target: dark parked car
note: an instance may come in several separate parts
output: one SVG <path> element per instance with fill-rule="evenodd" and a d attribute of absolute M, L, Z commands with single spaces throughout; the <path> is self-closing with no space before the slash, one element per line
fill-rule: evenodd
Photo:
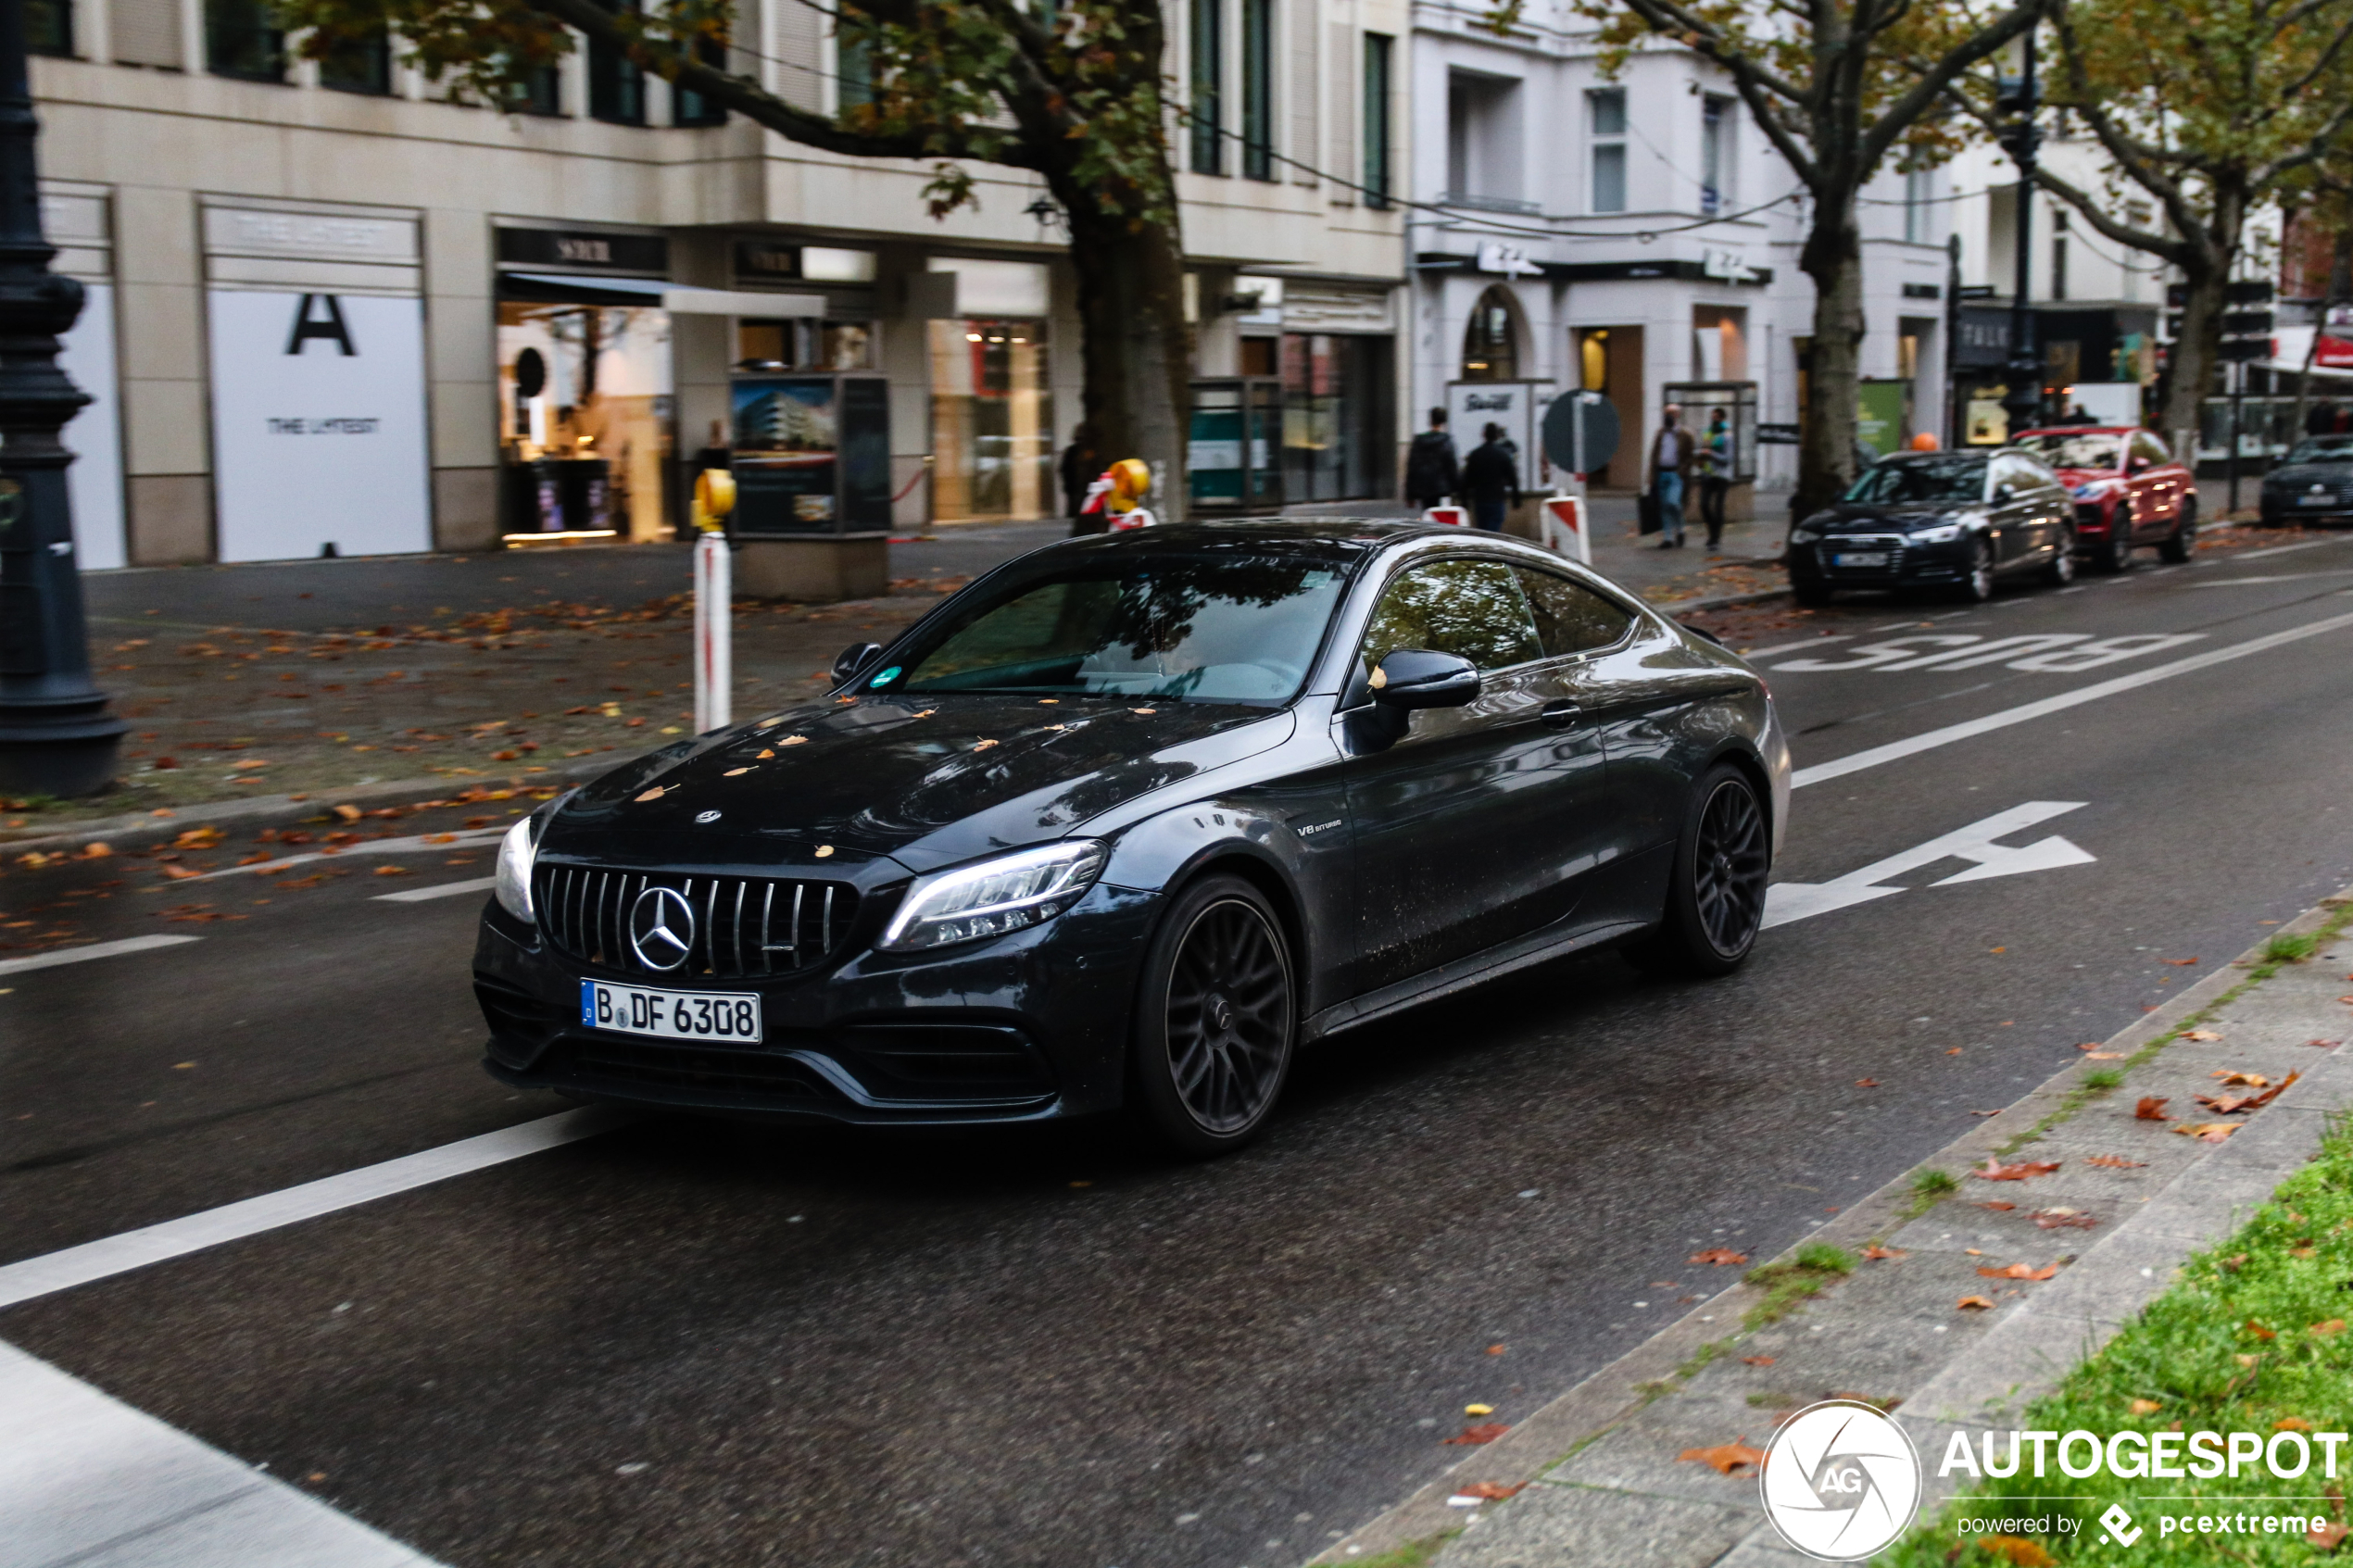
<path fill-rule="evenodd" d="M 1979 602 L 1991 597 L 2000 578 L 2033 573 L 2061 586 L 2072 581 L 2075 571 L 2070 497 L 2055 474 L 2035 455 L 2011 447 L 1988 451 L 1904 453 L 1882 458 L 1861 473 L 1836 505 L 1804 520 L 1791 530 L 1787 558 L 1793 595 L 1801 604 L 1824 605 L 1837 589 L 1948 589 Z"/>
<path fill-rule="evenodd" d="M 2135 548 L 2154 546 L 2169 564 L 2187 563 L 2194 549 L 2198 503 L 2192 470 L 2175 460 L 2157 434 L 2133 427 L 2073 427 L 2021 432 L 2014 444 L 2035 454 L 2055 470 L 2072 497 L 2078 550 L 2099 571 L 2113 573 L 2130 570 Z"/>
<path fill-rule="evenodd" d="M 2260 521 L 2265 527 L 2322 521 L 2353 521 L 2353 435 L 2337 434 L 2308 437 L 2292 447 L 2282 465 L 2263 478 L 2260 500 Z"/>
<path fill-rule="evenodd" d="M 508 836 L 473 966 L 497 1077 L 583 1098 L 875 1124 L 1030 1121 L 1133 1108 L 1178 1146 L 1203 1154 L 1239 1144 L 1261 1127 L 1300 1046 L 1525 964 L 1611 944 L 1662 970 L 1723 974 L 1749 954 L 1789 797 L 1787 749 L 1763 681 L 1739 659 L 1542 549 L 1454 528 L 1354 522 L 1156 528 L 1055 545 L 998 569 L 937 607 L 891 645 L 846 651 L 825 697 L 658 750 L 538 809 Z"/>

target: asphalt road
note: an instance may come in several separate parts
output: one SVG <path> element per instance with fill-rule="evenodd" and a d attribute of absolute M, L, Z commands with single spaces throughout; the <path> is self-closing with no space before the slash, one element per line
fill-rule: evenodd
<path fill-rule="evenodd" d="M 1767 667 L 1805 769 L 2341 619 L 2345 623 L 1802 786 L 1777 880 L 1819 884 L 2032 801 L 2068 807 L 1998 841 L 2043 847 L 2041 868 L 1932 886 L 2000 851 L 1894 872 L 1894 893 L 1775 927 L 1742 974 L 1716 983 L 1655 983 L 1606 957 L 1555 965 L 1341 1038 L 1304 1060 L 1269 1137 L 1219 1164 L 1173 1164 L 1108 1128 L 946 1137 L 834 1137 L 651 1122 L 0 1311 L 0 1336 L 454 1564 L 1254 1565 L 1296 1563 L 1446 1465 L 1469 1401 L 1511 1423 L 1668 1322 L 1723 1276 L 1684 1261 L 1702 1244 L 1767 1256 L 2292 914 L 2353 880 L 2353 538 L 2141 571 L 2070 591 L 2012 590 L 1989 608 L 1859 599 L 1755 642 Z M 196 942 L 0 978 L 0 1264 L 549 1114 L 482 1075 L 466 967 L 478 897 L 381 902 L 384 891 L 484 874 L 487 851 L 435 848 L 360 861 L 302 889 L 236 875 L 148 891 L 157 868 L 120 859 L 6 872 L 0 922 L 71 917 L 91 938 L 189 934 Z"/>

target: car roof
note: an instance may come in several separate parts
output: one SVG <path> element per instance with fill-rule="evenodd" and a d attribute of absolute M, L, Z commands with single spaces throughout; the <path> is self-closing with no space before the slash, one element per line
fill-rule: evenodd
<path fill-rule="evenodd" d="M 1464 536 L 1466 529 L 1412 520 L 1388 520 L 1334 517 L 1328 518 L 1246 519 L 1176 523 L 1069 539 L 1044 547 L 1057 552 L 1123 555 L 1241 545 L 1265 553 L 1353 559 L 1372 551 L 1421 536 Z"/>
<path fill-rule="evenodd" d="M 2129 425 L 2072 425 L 2053 427 L 2036 427 L 2021 431 L 2012 439 L 2020 439 L 2032 435 L 2067 435 L 2101 434 L 2120 435 L 2140 433 L 2143 427 Z"/>

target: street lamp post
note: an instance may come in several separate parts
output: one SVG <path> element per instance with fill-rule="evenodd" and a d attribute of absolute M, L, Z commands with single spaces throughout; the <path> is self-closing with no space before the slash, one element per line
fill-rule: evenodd
<path fill-rule="evenodd" d="M 2039 98 L 2036 78 L 2036 33 L 2031 27 L 2023 36 L 2020 75 L 1998 83 L 1996 109 L 2018 116 L 2017 121 L 2000 133 L 1999 144 L 2014 161 L 2020 174 L 2016 209 L 2013 299 L 2010 354 L 2007 367 L 2007 388 L 2003 400 L 2008 431 L 2014 433 L 2038 422 L 2042 398 L 2042 366 L 2036 351 L 2035 326 L 2031 307 L 2032 219 L 2036 155 L 2041 134 L 2033 118 Z"/>
<path fill-rule="evenodd" d="M 38 127 L 30 93 L 25 36 L 25 0 L 0 0 L 0 794 L 69 797 L 96 793 L 113 780 L 124 722 L 107 712 L 107 696 L 93 684 L 65 471 L 72 458 L 58 439 L 63 426 L 88 400 L 56 364 L 59 333 L 71 327 L 82 306 L 80 282 L 49 270 L 54 250 L 43 234 L 35 158 Z"/>

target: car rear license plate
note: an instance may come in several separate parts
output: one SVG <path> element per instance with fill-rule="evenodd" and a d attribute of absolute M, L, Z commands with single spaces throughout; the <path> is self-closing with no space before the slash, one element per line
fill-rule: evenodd
<path fill-rule="evenodd" d="M 581 1014 L 584 1026 L 653 1036 L 700 1041 L 720 1040 L 757 1043 L 763 1039 L 761 998 L 757 994 L 674 992 L 584 980 L 581 984 Z"/>
<path fill-rule="evenodd" d="M 1833 565 L 1842 568 L 1882 567 L 1888 564 L 1890 558 L 1888 552 L 1882 551 L 1841 552 L 1833 557 Z"/>
<path fill-rule="evenodd" d="M 2307 495 L 2299 498 L 2299 504 L 2309 507 L 2326 507 L 2334 504 L 2336 498 L 2332 495 Z"/>

